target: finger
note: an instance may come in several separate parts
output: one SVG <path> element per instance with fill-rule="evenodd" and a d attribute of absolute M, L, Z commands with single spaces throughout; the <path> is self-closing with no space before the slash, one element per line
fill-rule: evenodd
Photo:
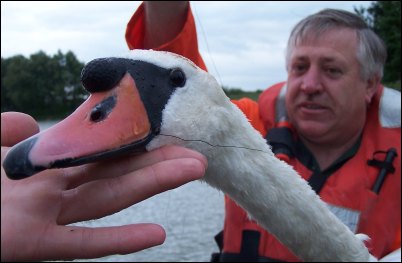
<path fill-rule="evenodd" d="M 84 183 L 99 179 L 120 176 L 128 173 L 162 161 L 171 160 L 181 158 L 195 158 L 207 166 L 207 160 L 203 155 L 195 151 L 182 147 L 170 145 L 172 146 L 165 146 L 143 154 L 125 157 L 111 160 L 103 162 L 65 169 L 64 174 L 68 181 L 68 188 L 74 188 Z"/>
<path fill-rule="evenodd" d="M 9 150 L 11 148 L 7 147 L 3 147 L 2 145 L 1 150 L 1 164 L 3 164 L 3 159 L 5 158 L 6 154 Z M 2 168 L 2 173 L 3 171 L 3 166 Z"/>
<path fill-rule="evenodd" d="M 109 227 L 93 228 L 70 226 L 56 228 L 54 232 L 54 239 L 49 243 L 44 244 L 48 247 L 42 249 L 51 253 L 35 260 L 50 259 L 73 259 L 96 258 L 114 254 L 126 254 L 136 252 L 154 246 L 162 244 L 166 237 L 165 232 L 161 226 L 153 224 L 138 224 L 134 225 L 130 225 L 114 227 Z"/>
<path fill-rule="evenodd" d="M 90 182 L 73 189 L 67 190 L 63 193 L 62 204 L 62 209 L 58 221 L 59 224 L 67 224 L 80 221 L 103 217 L 119 211 L 156 194 L 179 186 L 190 181 L 201 178 L 204 174 L 206 168 L 204 164 L 197 159 L 191 158 L 178 159 L 168 160 L 154 164 L 123 176 L 100 180 Z"/>
<path fill-rule="evenodd" d="M 1 146 L 12 146 L 21 141 L 39 132 L 39 127 L 36 121 L 29 115 L 23 113 L 17 112 L 5 112 L 1 114 Z"/>

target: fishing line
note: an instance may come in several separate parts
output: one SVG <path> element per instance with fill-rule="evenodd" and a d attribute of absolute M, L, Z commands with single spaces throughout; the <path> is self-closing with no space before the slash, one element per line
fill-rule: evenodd
<path fill-rule="evenodd" d="M 206 141 L 198 139 L 184 139 L 180 137 L 173 135 L 165 134 L 161 134 L 161 133 L 158 135 L 163 136 L 175 138 L 186 142 L 199 142 L 204 143 L 214 148 L 231 148 L 244 149 L 248 150 L 261 152 L 269 154 L 269 152 L 263 150 L 257 149 L 241 146 L 222 145 L 216 144 L 212 144 Z"/>
<path fill-rule="evenodd" d="M 212 62 L 213 67 L 216 73 L 219 80 L 221 86 L 223 87 L 223 83 L 218 70 L 215 63 L 213 58 L 211 55 L 210 49 L 209 46 L 205 32 L 200 19 L 199 18 L 198 13 L 196 9 L 196 5 L 194 2 L 193 7 L 194 5 L 194 11 L 195 17 L 197 21 L 197 23 L 200 27 L 203 38 L 206 46 L 208 55 L 210 59 Z"/>

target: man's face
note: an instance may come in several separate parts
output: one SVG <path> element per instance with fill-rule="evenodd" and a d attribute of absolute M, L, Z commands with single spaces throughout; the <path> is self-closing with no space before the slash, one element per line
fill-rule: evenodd
<path fill-rule="evenodd" d="M 354 31 L 347 29 L 331 30 L 317 37 L 308 37 L 295 47 L 290 57 L 288 73 L 288 88 L 286 96 L 286 104 L 290 120 L 301 137 L 312 143 L 339 143 L 359 133 L 364 126 L 366 114 L 366 106 L 374 93 L 370 87 L 369 81 L 362 81 L 360 74 L 360 66 L 356 58 L 357 44 L 357 37 Z"/>

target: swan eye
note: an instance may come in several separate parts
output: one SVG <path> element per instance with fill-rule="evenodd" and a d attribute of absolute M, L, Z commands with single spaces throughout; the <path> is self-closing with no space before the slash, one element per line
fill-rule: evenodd
<path fill-rule="evenodd" d="M 184 72 L 180 69 L 175 68 L 177 69 L 172 69 L 169 76 L 171 84 L 175 87 L 182 87 L 185 85 L 186 79 Z"/>

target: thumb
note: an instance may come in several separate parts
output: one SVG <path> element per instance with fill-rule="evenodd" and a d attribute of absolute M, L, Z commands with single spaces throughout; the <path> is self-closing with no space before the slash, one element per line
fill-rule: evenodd
<path fill-rule="evenodd" d="M 23 140 L 39 132 L 39 127 L 37 123 L 34 118 L 29 115 L 23 113 L 17 112 L 5 112 L 1 114 L 1 146 L 5 146 L 10 147 Z"/>

